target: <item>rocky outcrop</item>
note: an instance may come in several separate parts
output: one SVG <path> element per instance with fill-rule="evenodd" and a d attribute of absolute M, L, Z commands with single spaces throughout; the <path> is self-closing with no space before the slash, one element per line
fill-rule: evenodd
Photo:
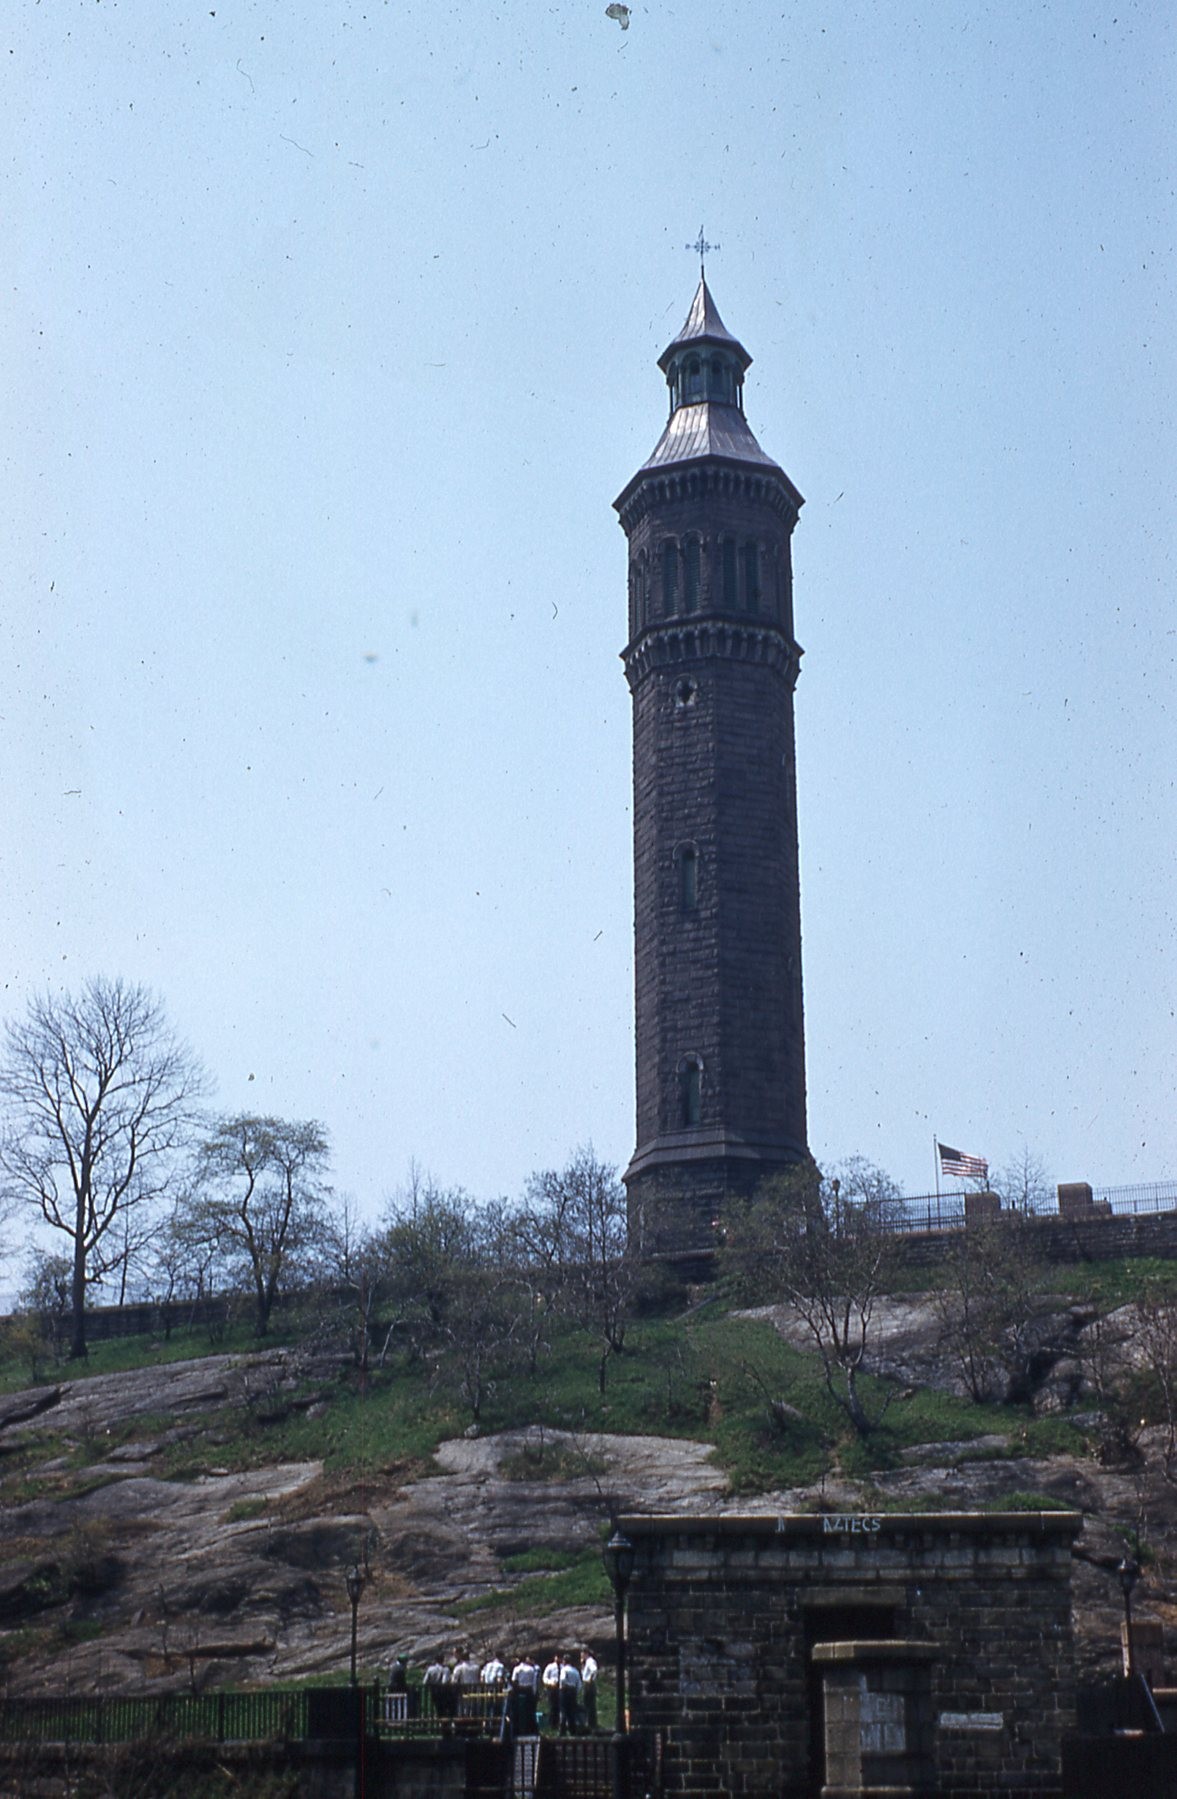
<path fill-rule="evenodd" d="M 215 1466 L 227 1408 L 245 1408 L 262 1444 L 261 1408 L 305 1404 L 308 1391 L 338 1369 L 279 1351 L 248 1357 L 218 1357 L 46 1387 L 7 1399 L 0 1417 L 6 1555 L 0 1581 L 0 1649 L 10 1690 L 141 1691 L 338 1675 L 347 1664 L 351 1620 L 343 1577 L 356 1560 L 368 1575 L 357 1619 L 362 1666 L 379 1670 L 398 1648 L 415 1663 L 469 1639 L 477 1651 L 611 1640 L 612 1614 L 604 1602 L 538 1615 L 536 1577 L 598 1547 L 602 1528 L 615 1511 L 861 1509 L 884 1499 L 902 1507 L 976 1507 L 1014 1493 L 1035 1494 L 1088 1515 L 1078 1579 L 1080 1634 L 1093 1667 L 1115 1662 L 1120 1598 L 1111 1572 L 1123 1551 L 1123 1537 L 1101 1520 L 1145 1516 L 1155 1538 L 1173 1512 L 1172 1493 L 1140 1468 L 1104 1469 L 1078 1455 L 1031 1459 L 1021 1451 L 1017 1430 L 971 1441 L 922 1445 L 865 1483 L 829 1473 L 819 1491 L 790 1489 L 732 1503 L 709 1445 L 675 1438 L 525 1429 L 444 1442 L 429 1468 L 333 1477 L 318 1459 L 267 1463 L 237 1472 Z M 1155 1568 L 1149 1609 L 1164 1616 L 1168 1590 Z M 202 1469 L 179 1478 L 177 1456 L 193 1462 L 198 1446 Z"/>

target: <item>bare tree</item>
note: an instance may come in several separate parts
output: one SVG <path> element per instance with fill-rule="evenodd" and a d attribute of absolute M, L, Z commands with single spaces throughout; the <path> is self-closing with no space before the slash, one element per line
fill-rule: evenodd
<path fill-rule="evenodd" d="M 523 1204 L 514 1220 L 514 1230 L 526 1260 L 546 1274 L 555 1303 L 595 1336 L 598 1346 L 598 1388 L 605 1393 L 609 1358 L 623 1352 L 637 1285 L 638 1261 L 629 1244 L 625 1192 L 615 1170 L 598 1160 L 590 1144 L 576 1151 L 564 1169 L 542 1171 L 531 1177 Z"/>
<path fill-rule="evenodd" d="M 986 1185 L 1000 1196 L 1005 1210 L 1029 1216 L 1053 1209 L 1054 1190 L 1048 1178 L 1041 1157 L 1024 1142 L 1019 1151 L 991 1172 Z"/>
<path fill-rule="evenodd" d="M 753 1200 L 730 1207 L 725 1219 L 724 1262 L 727 1273 L 749 1298 L 786 1300 L 801 1321 L 818 1354 L 829 1393 L 862 1436 L 877 1426 L 882 1416 L 869 1414 L 858 1384 L 864 1368 L 875 1302 L 887 1288 L 894 1262 L 891 1225 L 899 1200 L 898 1190 L 883 1172 L 861 1158 L 851 1158 L 826 1176 L 811 1160 L 765 1183 Z"/>
<path fill-rule="evenodd" d="M 184 1205 L 184 1228 L 190 1237 L 216 1242 L 233 1275 L 254 1291 L 257 1335 L 267 1334 L 275 1300 L 305 1258 L 317 1255 L 324 1240 L 329 1189 L 325 1181 L 329 1152 L 327 1136 L 319 1124 L 240 1114 L 222 1120 L 214 1135 L 202 1145 L 197 1155 L 193 1188 Z"/>
<path fill-rule="evenodd" d="M 372 1233 L 364 1223 L 358 1205 L 350 1194 L 339 1195 L 325 1228 L 317 1281 L 324 1300 L 331 1302 L 342 1296 L 346 1311 L 354 1310 L 354 1338 L 356 1363 L 364 1374 L 368 1372 L 374 1321 L 378 1302 L 383 1295 L 381 1258 Z"/>
<path fill-rule="evenodd" d="M 0 1102 L 4 1109 L 4 1133 L 0 1141 L 0 1170 L 5 1192 L 34 1206 L 49 1225 L 72 1241 L 71 1358 L 87 1355 L 85 1319 L 87 1289 L 118 1263 L 122 1250 L 111 1228 L 134 1208 L 145 1208 L 168 1193 L 177 1178 L 180 1156 L 190 1139 L 205 1078 L 197 1061 L 171 1031 L 160 1003 L 145 987 L 94 977 L 77 996 L 44 997 L 31 1002 L 23 1020 L 9 1026 L 0 1072 Z"/>

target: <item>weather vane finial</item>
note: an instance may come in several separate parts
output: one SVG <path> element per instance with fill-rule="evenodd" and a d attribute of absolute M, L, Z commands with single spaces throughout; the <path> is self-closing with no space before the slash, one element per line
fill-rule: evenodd
<path fill-rule="evenodd" d="M 719 244 L 708 243 L 705 239 L 703 227 L 701 226 L 698 238 L 695 242 L 684 246 L 689 250 L 693 250 L 700 258 L 700 273 L 701 279 L 705 278 L 705 272 L 704 259 L 707 252 L 722 248 Z"/>

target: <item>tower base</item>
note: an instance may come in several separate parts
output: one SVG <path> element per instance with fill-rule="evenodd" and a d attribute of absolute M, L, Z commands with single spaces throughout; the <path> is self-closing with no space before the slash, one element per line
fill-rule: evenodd
<path fill-rule="evenodd" d="M 629 1244 L 644 1258 L 670 1258 L 713 1254 L 722 1244 L 722 1218 L 732 1202 L 750 1199 L 765 1180 L 796 1167 L 809 1154 L 805 1148 L 785 1147 L 774 1152 L 737 1155 L 699 1155 L 685 1159 L 636 1156 L 623 1177 L 627 1191 Z"/>

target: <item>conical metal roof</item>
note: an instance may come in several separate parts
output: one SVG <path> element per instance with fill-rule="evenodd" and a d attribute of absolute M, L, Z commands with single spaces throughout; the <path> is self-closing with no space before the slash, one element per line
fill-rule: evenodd
<path fill-rule="evenodd" d="M 746 419 L 738 396 L 743 373 L 753 360 L 741 344 L 725 327 L 705 280 L 701 277 L 683 328 L 658 361 L 676 396 L 676 378 L 670 367 L 677 354 L 694 345 L 717 352 L 721 360 L 734 365 L 733 398 L 678 399 L 656 446 L 626 486 L 614 505 L 621 509 L 638 484 L 650 472 L 711 458 L 752 465 L 781 478 L 800 506 L 803 500 L 779 464 L 762 450 Z"/>
<path fill-rule="evenodd" d="M 702 275 L 685 322 L 681 330 L 659 359 L 659 366 L 664 370 L 675 351 L 687 343 L 703 340 L 723 344 L 736 353 L 740 362 L 741 371 L 746 370 L 752 359 L 743 346 L 726 328 L 716 306 L 705 279 Z"/>
<path fill-rule="evenodd" d="M 761 449 L 742 412 L 735 406 L 705 401 L 678 407 L 672 414 L 655 449 L 638 472 L 708 456 L 753 463 L 775 470 L 780 466 Z"/>

